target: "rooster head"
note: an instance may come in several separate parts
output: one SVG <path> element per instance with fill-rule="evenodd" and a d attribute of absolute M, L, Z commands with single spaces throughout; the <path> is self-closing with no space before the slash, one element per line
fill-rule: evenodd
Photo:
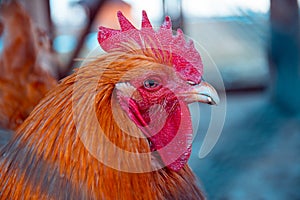
<path fill-rule="evenodd" d="M 127 115 L 143 133 L 146 137 L 152 153 L 159 156 L 164 166 L 175 171 L 180 170 L 187 162 L 191 153 L 191 146 L 193 133 L 190 113 L 187 104 L 195 102 L 199 102 L 214 105 L 218 103 L 219 99 L 216 90 L 202 79 L 203 67 L 200 55 L 195 48 L 192 41 L 185 41 L 182 31 L 178 30 L 176 35 L 172 34 L 171 18 L 167 17 L 161 27 L 156 32 L 153 28 L 144 10 L 141 30 L 136 29 L 119 11 L 118 14 L 121 30 L 116 30 L 103 27 L 99 27 L 98 40 L 101 47 L 108 52 L 122 52 L 126 54 L 143 55 L 146 59 L 135 60 L 135 66 L 127 67 L 127 70 L 115 84 L 115 95 L 120 106 Z"/>

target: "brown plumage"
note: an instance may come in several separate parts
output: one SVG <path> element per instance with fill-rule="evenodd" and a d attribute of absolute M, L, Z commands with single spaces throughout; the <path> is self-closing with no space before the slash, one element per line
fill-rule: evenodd
<path fill-rule="evenodd" d="M 3 51 L 0 56 L 0 127 L 15 130 L 26 118 L 32 110 L 47 92 L 56 85 L 56 80 L 43 69 L 42 66 L 52 55 L 47 46 L 47 39 L 45 35 L 34 26 L 28 15 L 20 5 L 14 1 L 5 1 L 0 4 L 0 22 L 2 29 L 2 33 L 4 44 Z"/>
<path fill-rule="evenodd" d="M 121 108 L 117 106 L 118 119 L 114 119 L 111 107 L 111 99 L 116 100 L 114 86 L 125 72 L 138 66 L 150 66 L 157 65 L 153 59 L 140 55 L 127 55 L 109 54 L 101 57 L 87 66 L 82 68 L 72 75 L 66 78 L 44 99 L 39 104 L 18 130 L 14 141 L 5 147 L 1 153 L 0 170 L 0 199 L 17 199 L 21 197 L 37 199 L 152 199 L 203 199 L 203 196 L 197 185 L 196 179 L 187 165 L 178 172 L 173 171 L 167 168 L 144 173 L 131 173 L 119 171 L 105 165 L 94 157 L 91 152 L 83 145 L 82 131 L 88 132 L 89 142 L 98 144 L 95 148 L 109 159 L 114 159 L 115 164 L 139 168 L 142 167 L 151 168 L 151 157 L 142 160 L 128 160 L 118 154 L 111 148 L 107 148 L 95 125 L 91 115 L 88 115 L 90 107 L 87 103 L 95 94 L 94 106 L 99 123 L 106 136 L 114 143 L 123 149 L 133 152 L 150 152 L 149 146 L 146 138 L 137 138 L 130 136 L 120 129 L 116 123 L 120 119 L 126 121 L 132 134 L 137 135 L 142 134 Z M 76 110 L 75 106 L 80 106 L 83 121 L 77 123 L 74 114 Z M 101 78 L 97 76 L 101 71 L 105 65 L 107 70 L 103 71 Z"/>
<path fill-rule="evenodd" d="M 117 13 L 123 31 L 117 31 L 105 28 L 100 29 L 99 39 L 100 45 L 106 44 L 107 54 L 102 55 L 86 64 L 67 77 L 40 102 L 21 126 L 17 129 L 15 137 L 0 153 L 0 199 L 78 199 L 133 200 L 146 199 L 195 200 L 204 199 L 195 177 L 187 164 L 191 152 L 192 130 L 191 118 L 187 104 L 194 102 L 213 104 L 218 102 L 216 91 L 207 83 L 202 80 L 202 65 L 200 57 L 190 42 L 184 46 L 184 52 L 177 46 L 185 43 L 182 36 L 182 31 L 173 41 L 171 29 L 171 20 L 167 18 L 162 29 L 157 34 L 165 35 L 169 38 L 163 41 L 164 45 L 156 44 L 158 48 L 154 49 L 153 42 L 157 40 L 153 36 L 153 29 L 147 32 L 144 28 L 152 26 L 143 11 L 143 32 L 134 32 L 132 39 L 130 34 L 124 37 L 125 29 L 136 30 L 121 13 Z M 110 49 L 112 43 L 105 43 L 107 38 L 118 35 L 121 40 L 125 38 L 125 43 L 118 49 Z M 151 44 L 150 48 L 145 48 L 147 43 Z"/>

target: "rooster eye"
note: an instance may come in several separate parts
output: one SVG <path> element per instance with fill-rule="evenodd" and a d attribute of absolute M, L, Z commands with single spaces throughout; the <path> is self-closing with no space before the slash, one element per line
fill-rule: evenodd
<path fill-rule="evenodd" d="M 187 81 L 188 84 L 194 86 L 198 84 L 192 81 Z"/>
<path fill-rule="evenodd" d="M 154 89 L 159 88 L 160 84 L 158 81 L 151 79 L 147 80 L 145 80 L 143 84 L 146 89 Z"/>

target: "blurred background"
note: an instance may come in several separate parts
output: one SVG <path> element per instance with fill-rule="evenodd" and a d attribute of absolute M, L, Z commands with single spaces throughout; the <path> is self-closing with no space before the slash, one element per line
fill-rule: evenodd
<path fill-rule="evenodd" d="M 261 0 L 257 1 L 231 0 L 114 0 L 21 0 L 37 26 L 45 30 L 50 39 L 51 48 L 57 57 L 59 65 L 46 68 L 59 80 L 71 73 L 73 68 L 79 66 L 81 62 L 79 58 L 83 58 L 98 47 L 97 36 L 97 29 L 101 25 L 113 28 L 119 28 L 116 13 L 119 9 L 138 27 L 140 27 L 141 11 L 146 10 L 154 26 L 159 26 L 167 15 L 171 16 L 174 30 L 181 28 L 187 36 L 191 37 L 196 43 L 200 51 L 204 51 L 209 64 L 205 65 L 206 77 L 222 92 L 226 92 L 227 98 L 227 106 L 226 119 L 222 133 L 214 149 L 204 158 L 200 159 L 198 153 L 208 126 L 211 113 L 210 107 L 202 105 L 200 107 L 201 120 L 197 135 L 195 139 L 190 165 L 200 180 L 203 188 L 209 199 L 300 199 L 300 77 L 299 54 L 299 9 L 297 0 Z M 212 68 L 216 66 L 224 81 L 225 91 L 215 82 Z M 0 36 L 0 53 L 3 48 L 3 42 Z"/>

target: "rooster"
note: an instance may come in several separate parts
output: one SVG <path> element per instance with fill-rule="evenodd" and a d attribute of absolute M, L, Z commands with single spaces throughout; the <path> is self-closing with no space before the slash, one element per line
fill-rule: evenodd
<path fill-rule="evenodd" d="M 55 78 L 48 74 L 42 67 L 42 66 L 46 60 L 45 56 L 51 57 L 50 53 L 47 49 L 47 41 L 45 36 L 38 29 L 34 27 L 30 18 L 23 8 L 16 1 L 5 1 L 0 4 L 0 22 L 2 29 L 2 35 L 4 43 L 3 51 L 0 56 L 0 127 L 8 129 L 15 130 L 26 119 L 29 114 L 47 92 L 57 84 Z"/>
<path fill-rule="evenodd" d="M 104 27 L 99 28 L 98 41 L 106 53 L 89 62 L 61 81 L 59 85 L 48 93 L 19 128 L 14 139 L 0 151 L 0 199 L 104 199 L 108 200 L 123 199 L 181 199 L 197 200 L 205 198 L 198 185 L 197 180 L 187 163 L 191 153 L 192 131 L 191 117 L 187 105 L 193 102 L 216 104 L 219 100 L 215 89 L 201 79 L 203 70 L 201 59 L 192 42 L 186 42 L 181 30 L 173 37 L 170 18 L 166 17 L 165 21 L 158 31 L 154 31 L 145 11 L 143 11 L 142 27 L 139 31 L 119 11 L 118 14 L 121 30 L 115 30 Z"/>

